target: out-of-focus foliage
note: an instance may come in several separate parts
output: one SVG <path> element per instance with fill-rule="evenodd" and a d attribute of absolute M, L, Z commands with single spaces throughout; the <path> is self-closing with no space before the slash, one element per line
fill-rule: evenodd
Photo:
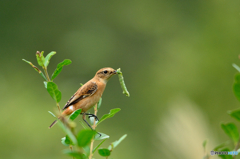
<path fill-rule="evenodd" d="M 117 76 L 110 80 L 104 94 L 101 110 L 97 113 L 101 116 L 113 108 L 121 108 L 120 115 L 102 123 L 99 131 L 111 134 L 111 140 L 116 140 L 124 133 L 128 133 L 128 139 L 121 143 L 117 151 L 111 154 L 113 158 L 148 158 L 183 159 L 202 158 L 203 154 L 202 143 L 207 137 L 208 143 L 205 151 L 210 152 L 214 147 L 229 139 L 220 128 L 220 121 L 236 122 L 225 111 L 239 108 L 239 103 L 232 91 L 233 78 L 236 71 L 231 67 L 232 62 L 239 65 L 240 35 L 239 27 L 240 23 L 239 9 L 240 1 L 235 0 L 231 1 L 216 0 L 212 1 L 179 1 L 175 0 L 123 1 L 67 1 L 63 2 L 45 1 L 0 1 L 0 68 L 0 84 L 1 114 L 0 151 L 1 157 L 10 159 L 45 158 L 58 159 L 67 157 L 58 152 L 64 146 L 56 144 L 63 135 L 62 131 L 56 126 L 49 131 L 48 127 L 53 118 L 45 110 L 55 111 L 55 104 L 44 88 L 39 83 L 43 80 L 28 66 L 22 62 L 22 58 L 34 61 L 35 50 L 56 51 L 58 56 L 53 56 L 49 65 L 49 72 L 54 72 L 50 66 L 55 66 L 63 59 L 72 59 L 73 63 L 64 69 L 59 78 L 54 79 L 62 93 L 61 108 L 75 91 L 80 87 L 80 83 L 84 83 L 94 76 L 95 72 L 100 68 L 108 66 L 122 69 L 128 88 L 131 93 L 131 98 L 123 97 Z M 100 147 L 107 147 L 110 143 L 106 140 Z"/>

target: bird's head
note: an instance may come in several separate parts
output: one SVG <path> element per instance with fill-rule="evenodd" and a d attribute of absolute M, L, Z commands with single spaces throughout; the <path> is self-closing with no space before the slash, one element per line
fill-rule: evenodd
<path fill-rule="evenodd" d="M 116 74 L 116 70 L 112 69 L 114 68 L 107 67 L 105 68 L 103 68 L 98 71 L 97 72 L 95 76 L 95 77 L 99 78 L 99 79 L 104 81 L 106 83 L 112 76 Z"/>

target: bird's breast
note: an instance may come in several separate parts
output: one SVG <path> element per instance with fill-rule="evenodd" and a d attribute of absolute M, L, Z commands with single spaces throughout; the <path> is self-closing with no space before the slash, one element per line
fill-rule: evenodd
<path fill-rule="evenodd" d="M 99 85 L 101 86 L 98 86 L 98 90 L 92 95 L 81 100 L 80 102 L 76 103 L 75 107 L 78 109 L 82 109 L 82 112 L 85 112 L 92 108 L 100 99 L 102 95 L 105 88 L 104 84 L 103 86 Z"/>

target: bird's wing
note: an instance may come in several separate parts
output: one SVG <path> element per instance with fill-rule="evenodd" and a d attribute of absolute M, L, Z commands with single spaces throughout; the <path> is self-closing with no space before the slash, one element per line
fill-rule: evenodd
<path fill-rule="evenodd" d="M 87 85 L 81 87 L 84 87 L 78 90 L 80 91 L 78 91 L 71 97 L 62 110 L 64 110 L 70 106 L 77 103 L 81 100 L 92 95 L 97 91 L 98 87 L 96 83 L 97 82 L 89 82 L 91 83 L 87 83 Z"/>

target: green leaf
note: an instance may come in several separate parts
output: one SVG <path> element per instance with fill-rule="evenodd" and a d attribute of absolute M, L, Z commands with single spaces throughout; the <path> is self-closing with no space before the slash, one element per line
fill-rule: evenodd
<path fill-rule="evenodd" d="M 85 152 L 84 155 L 85 153 L 87 157 L 88 156 L 90 155 L 90 148 L 87 144 L 87 146 L 82 147 Z"/>
<path fill-rule="evenodd" d="M 224 124 L 222 122 L 221 126 L 224 131 L 233 141 L 235 145 L 236 145 L 239 139 L 239 135 L 236 125 L 234 123 L 230 123 Z"/>
<path fill-rule="evenodd" d="M 237 73 L 235 76 L 235 81 L 238 83 L 240 83 L 240 73 Z"/>
<path fill-rule="evenodd" d="M 61 93 L 58 89 L 57 85 L 53 82 L 47 82 L 47 90 L 52 98 L 58 103 L 61 101 Z"/>
<path fill-rule="evenodd" d="M 233 88 L 234 93 L 237 99 L 240 101 L 240 83 L 234 83 Z"/>
<path fill-rule="evenodd" d="M 86 159 L 86 156 L 83 154 L 79 152 L 68 150 L 64 150 L 63 153 L 68 155 L 77 159 Z"/>
<path fill-rule="evenodd" d="M 110 156 L 111 153 L 110 150 L 109 150 L 105 148 L 101 148 L 103 149 L 98 149 L 98 153 L 102 156 Z"/>
<path fill-rule="evenodd" d="M 228 155 L 224 154 L 225 155 L 218 155 L 220 158 L 225 159 L 233 159 L 233 156 L 232 155 Z M 223 148 L 225 149 L 221 149 L 221 152 L 225 151 L 228 152 L 231 150 L 228 148 Z"/>
<path fill-rule="evenodd" d="M 101 97 L 97 104 L 97 111 L 101 106 L 102 102 L 102 98 Z"/>
<path fill-rule="evenodd" d="M 118 108 L 114 108 L 116 109 L 111 109 L 109 113 L 102 116 L 98 123 L 96 124 L 98 125 L 103 121 L 107 119 L 107 118 L 111 118 L 112 117 L 118 112 L 122 109 Z"/>
<path fill-rule="evenodd" d="M 58 122 L 57 123 L 68 136 L 71 140 L 73 144 L 73 145 L 77 145 L 77 139 L 76 138 L 69 128 L 67 128 L 58 118 Z"/>
<path fill-rule="evenodd" d="M 79 109 L 75 111 L 70 115 L 70 120 L 72 120 L 72 121 L 77 118 L 77 116 L 81 113 L 82 109 Z"/>
<path fill-rule="evenodd" d="M 54 115 L 55 114 L 50 111 L 48 111 L 52 116 L 56 118 L 56 116 Z"/>
<path fill-rule="evenodd" d="M 116 72 L 118 74 L 119 80 L 121 87 L 122 87 L 123 93 L 124 94 L 129 97 L 130 97 L 130 93 L 129 93 L 125 84 L 123 76 L 120 68 L 118 68 Z"/>
<path fill-rule="evenodd" d="M 45 58 L 45 60 L 44 65 L 46 69 L 48 65 L 52 56 L 56 54 L 56 53 L 57 52 L 54 51 L 50 52 Z"/>
<path fill-rule="evenodd" d="M 44 67 L 44 65 L 45 59 L 43 55 L 44 51 L 41 52 L 41 54 L 38 50 L 36 54 L 37 61 L 39 65 L 39 66 Z"/>
<path fill-rule="evenodd" d="M 108 139 L 105 139 L 102 141 L 94 148 L 93 153 L 95 153 L 95 151 Z"/>
<path fill-rule="evenodd" d="M 235 109 L 237 110 L 229 111 L 228 112 L 230 115 L 232 117 L 239 121 L 240 121 L 240 109 Z"/>
<path fill-rule="evenodd" d="M 217 151 L 227 145 L 225 144 L 227 143 L 223 143 L 217 146 L 212 150 Z"/>
<path fill-rule="evenodd" d="M 62 137 L 64 138 L 61 138 L 61 143 L 65 146 L 69 146 L 69 144 L 66 144 L 65 139 L 66 141 L 66 137 Z"/>
<path fill-rule="evenodd" d="M 35 70 L 47 81 L 46 77 L 45 76 L 41 71 L 42 70 L 40 70 L 34 65 L 30 62 L 24 59 L 22 59 L 22 60 L 31 65 L 34 69 Z"/>
<path fill-rule="evenodd" d="M 113 148 L 116 148 L 127 136 L 127 134 L 124 135 L 118 140 L 112 143 L 108 148 L 109 150 L 113 150 Z"/>
<path fill-rule="evenodd" d="M 237 65 L 233 63 L 232 65 L 236 70 L 240 72 L 240 67 Z"/>
<path fill-rule="evenodd" d="M 206 149 L 207 141 L 208 140 L 204 140 L 203 145 L 204 151 Z"/>
<path fill-rule="evenodd" d="M 67 135 L 66 134 L 65 141 L 64 140 L 65 144 L 70 145 L 74 145 L 69 136 Z"/>
<path fill-rule="evenodd" d="M 235 75 L 235 83 L 233 85 L 233 90 L 235 95 L 240 102 L 240 73 L 239 73 Z"/>
<path fill-rule="evenodd" d="M 95 134 L 94 139 L 95 140 L 100 140 L 107 139 L 111 136 L 106 135 L 106 134 L 98 132 L 102 135 L 101 136 L 97 133 Z"/>
<path fill-rule="evenodd" d="M 56 69 L 52 75 L 51 80 L 55 79 L 62 70 L 63 66 L 71 64 L 71 60 L 67 59 L 64 60 L 64 61 L 58 64 Z"/>
<path fill-rule="evenodd" d="M 79 147 L 83 147 L 87 145 L 91 142 L 91 140 L 95 134 L 97 132 L 90 130 L 81 130 L 77 136 L 78 144 Z"/>
<path fill-rule="evenodd" d="M 47 82 L 46 81 L 42 82 L 44 83 L 44 86 L 47 90 Z"/>

